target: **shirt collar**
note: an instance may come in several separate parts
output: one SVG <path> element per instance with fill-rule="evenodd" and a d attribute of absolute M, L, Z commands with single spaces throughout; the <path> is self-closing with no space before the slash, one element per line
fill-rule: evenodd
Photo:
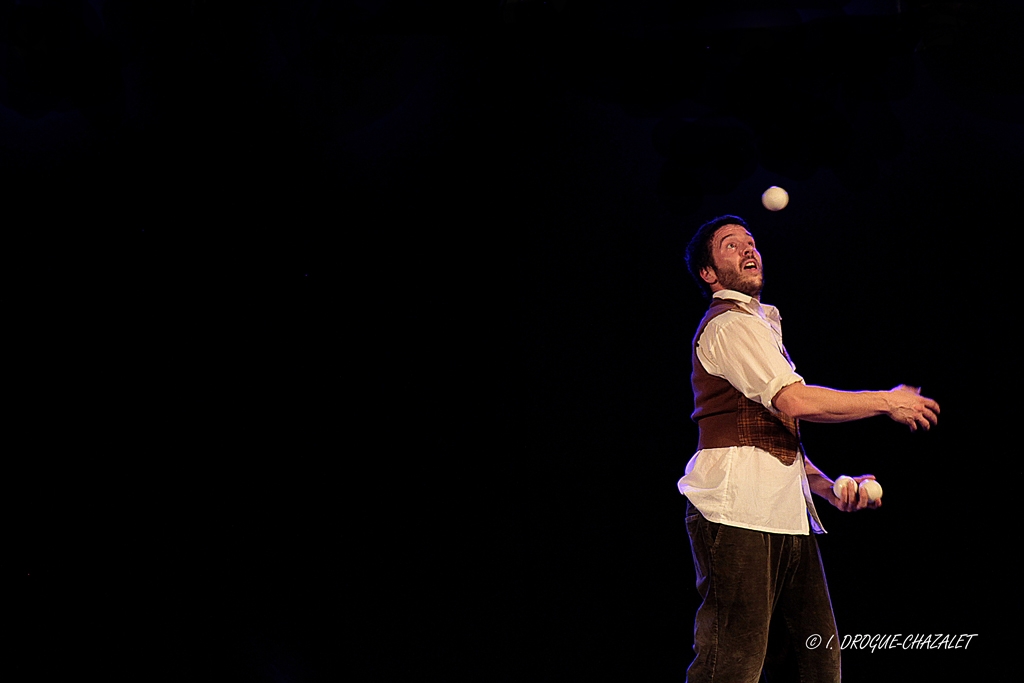
<path fill-rule="evenodd" d="M 760 306 L 759 300 L 735 290 L 723 289 L 713 293 L 713 298 L 732 300 L 739 301 L 746 304 L 752 308 L 756 308 Z"/>
<path fill-rule="evenodd" d="M 742 304 L 749 310 L 756 315 L 763 318 L 778 318 L 778 312 L 775 307 L 767 304 L 761 304 L 759 300 L 737 291 L 728 289 L 724 289 L 713 293 L 713 298 L 736 301 Z"/>

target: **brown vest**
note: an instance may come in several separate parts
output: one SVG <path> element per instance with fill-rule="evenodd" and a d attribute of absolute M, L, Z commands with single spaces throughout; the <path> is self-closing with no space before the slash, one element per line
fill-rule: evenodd
<path fill-rule="evenodd" d="M 695 409 L 691 417 L 699 427 L 699 449 L 739 446 L 754 446 L 770 453 L 786 466 L 792 465 L 801 450 L 798 421 L 785 415 L 772 413 L 760 403 L 747 398 L 726 380 L 709 374 L 704 368 L 696 354 L 699 339 L 708 323 L 716 316 L 731 310 L 749 314 L 732 301 L 721 299 L 713 299 L 709 309 L 702 320 L 693 341 L 691 382 L 693 386 Z"/>

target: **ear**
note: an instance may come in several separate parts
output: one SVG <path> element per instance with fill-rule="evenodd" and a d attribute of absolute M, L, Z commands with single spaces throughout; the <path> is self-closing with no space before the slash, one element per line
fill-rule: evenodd
<path fill-rule="evenodd" d="M 715 272 L 713 267 L 709 266 L 704 268 L 700 272 L 700 276 L 707 284 L 712 285 L 718 283 L 717 273 Z"/>

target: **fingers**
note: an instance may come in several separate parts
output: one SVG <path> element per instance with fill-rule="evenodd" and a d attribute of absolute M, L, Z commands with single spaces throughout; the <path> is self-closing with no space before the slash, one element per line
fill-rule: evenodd
<path fill-rule="evenodd" d="M 856 501 L 847 501 L 842 498 L 836 498 L 834 505 L 836 508 L 843 512 L 850 512 L 856 510 Z"/>
<path fill-rule="evenodd" d="M 864 481 L 875 480 L 875 474 L 864 474 L 852 478 L 857 486 L 850 486 L 840 487 L 838 495 L 833 494 L 833 505 L 842 512 L 853 512 L 868 509 L 878 509 L 881 505 L 881 498 L 871 501 L 866 491 L 862 490 L 860 486 Z"/>
<path fill-rule="evenodd" d="M 859 504 L 859 482 L 855 478 L 852 485 L 840 487 L 839 493 L 834 504 L 838 509 L 844 512 L 851 512 L 860 509 Z"/>
<path fill-rule="evenodd" d="M 891 391 L 902 396 L 892 414 L 895 420 L 907 426 L 913 433 L 919 429 L 929 430 L 932 426 L 937 425 L 940 406 L 935 400 L 922 396 L 920 388 L 906 385 L 899 385 Z"/>
<path fill-rule="evenodd" d="M 858 491 L 850 496 L 848 501 L 838 497 L 835 505 L 838 509 L 844 512 L 854 512 L 866 509 L 876 509 L 881 506 L 881 498 L 871 501 L 866 492 Z"/>
<path fill-rule="evenodd" d="M 927 406 L 921 407 L 919 413 L 915 415 L 913 419 L 914 423 L 911 427 L 911 431 L 915 431 L 917 426 L 927 430 L 938 423 L 937 403 L 934 410 Z"/>
<path fill-rule="evenodd" d="M 857 478 L 858 484 L 856 491 L 856 496 L 851 509 L 855 511 L 863 510 L 868 504 L 868 496 L 860 487 L 860 478 Z"/>
<path fill-rule="evenodd" d="M 938 403 L 932 399 L 924 397 L 922 397 L 922 402 L 920 405 L 921 412 L 928 424 L 925 428 L 937 424 L 940 407 Z"/>
<path fill-rule="evenodd" d="M 857 495 L 857 486 L 847 486 L 842 492 L 841 502 L 845 508 L 855 504 Z"/>
<path fill-rule="evenodd" d="M 911 432 L 916 432 L 919 427 L 926 430 L 930 428 L 930 423 L 926 417 L 922 414 L 912 413 L 905 418 L 904 422 L 909 428 Z"/>

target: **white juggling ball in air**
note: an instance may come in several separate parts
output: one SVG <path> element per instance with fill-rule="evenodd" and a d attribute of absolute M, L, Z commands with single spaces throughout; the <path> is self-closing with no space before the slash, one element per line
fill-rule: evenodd
<path fill-rule="evenodd" d="M 774 211 L 779 211 L 787 206 L 789 199 L 788 193 L 782 188 L 775 186 L 770 186 L 762 195 L 762 203 L 767 210 Z"/>

